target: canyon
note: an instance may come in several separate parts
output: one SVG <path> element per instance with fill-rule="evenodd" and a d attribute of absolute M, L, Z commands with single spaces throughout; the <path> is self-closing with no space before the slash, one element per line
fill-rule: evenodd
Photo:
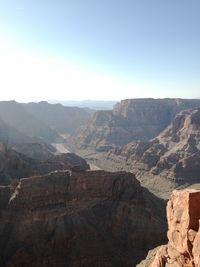
<path fill-rule="evenodd" d="M 163 266 L 177 266 L 182 260 L 188 263 L 184 266 L 198 266 L 199 231 L 197 222 L 200 218 L 199 213 L 199 192 L 192 189 L 180 190 L 191 187 L 198 188 L 200 180 L 200 100 L 174 99 L 128 99 L 117 103 L 111 111 L 105 110 L 96 112 L 86 109 L 68 108 L 58 104 L 48 104 L 47 102 L 20 104 L 14 101 L 7 103 L 0 101 L 0 266 L 5 267 L 42 267 L 60 267 L 64 266 L 77 267 L 133 267 L 146 257 L 138 266 L 158 267 Z M 167 207 L 168 233 L 165 213 L 166 201 L 170 198 Z M 179 190 L 170 196 L 175 187 Z M 167 242 L 168 236 L 168 245 L 158 246 Z"/>
<path fill-rule="evenodd" d="M 18 152 L 13 149 L 8 148 L 4 143 L 0 143 L 0 185 L 7 185 L 15 183 L 19 181 L 19 179 L 35 175 L 41 175 L 46 174 L 53 171 L 70 169 L 85 170 L 89 169 L 89 166 L 86 161 L 82 158 L 72 153 L 68 153 L 55 155 L 51 154 L 51 156 L 45 159 L 44 156 L 41 156 L 43 159 L 38 159 L 31 157 L 29 157 L 24 154 Z M 33 146 L 29 147 L 29 152 Z"/>
<path fill-rule="evenodd" d="M 61 142 L 64 140 L 61 134 L 69 134 L 71 133 L 89 120 L 92 114 L 92 110 L 82 108 L 70 107 L 66 107 L 59 104 L 50 104 L 44 101 L 37 103 L 19 103 L 15 101 L 0 101 L 0 142 L 5 142 L 12 145 L 25 143 L 42 142 L 52 143 L 53 142 Z"/>
<path fill-rule="evenodd" d="M 87 149 L 88 148 L 93 150 L 106 152 L 116 147 L 121 147 L 132 141 L 145 141 L 155 137 L 169 125 L 176 114 L 182 110 L 200 107 L 200 100 L 176 99 L 127 99 L 117 103 L 111 111 L 97 111 L 90 120 L 73 134 L 69 140 L 69 144 L 74 144 L 75 147 Z"/>
<path fill-rule="evenodd" d="M 116 146 L 108 149 L 110 151 L 97 151 L 96 149 L 89 147 L 83 148 L 72 147 L 73 150 L 88 160 L 92 160 L 94 164 L 108 171 L 118 171 L 122 170 L 134 173 L 143 185 L 159 196 L 166 198 L 170 196 L 172 190 L 178 187 L 184 187 L 200 183 L 200 177 L 199 175 L 200 171 L 200 108 L 194 108 L 192 109 L 182 110 L 176 114 L 164 130 L 152 139 L 132 141 L 123 146 Z"/>

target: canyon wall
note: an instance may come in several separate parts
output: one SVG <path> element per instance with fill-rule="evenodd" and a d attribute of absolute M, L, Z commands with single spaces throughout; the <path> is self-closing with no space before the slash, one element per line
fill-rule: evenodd
<path fill-rule="evenodd" d="M 123 172 L 113 173 L 102 171 L 72 172 L 61 171 L 51 173 L 47 175 L 21 179 L 16 186 L 0 186 L 0 266 L 5 267 L 67 267 L 92 267 L 96 266 L 109 267 L 113 266 L 120 267 L 131 267 L 141 260 L 150 248 L 165 242 L 166 226 L 164 208 L 165 203 L 140 186 L 133 174 Z"/>
<path fill-rule="evenodd" d="M 182 110 L 193 108 L 200 107 L 200 100 L 168 99 L 128 99 L 122 101 L 115 105 L 112 111 L 97 111 L 89 122 L 74 134 L 68 141 L 81 148 L 85 148 L 89 147 L 98 151 L 108 151 L 117 146 L 120 147 L 130 142 L 139 140 L 144 141 L 155 137 L 169 125 L 176 114 Z"/>

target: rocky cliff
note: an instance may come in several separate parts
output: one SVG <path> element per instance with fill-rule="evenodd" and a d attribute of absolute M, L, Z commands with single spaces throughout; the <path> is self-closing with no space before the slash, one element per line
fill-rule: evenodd
<path fill-rule="evenodd" d="M 200 230 L 199 226 L 200 220 L 200 191 L 192 190 L 185 190 L 183 191 L 174 191 L 167 205 L 168 232 L 167 234 L 168 238 L 168 244 L 164 246 L 159 247 L 155 256 L 150 260 L 144 261 L 140 264 L 136 266 L 140 267 L 144 266 L 151 267 L 191 267 L 196 267 L 200 266 Z"/>
<path fill-rule="evenodd" d="M 44 176 L 21 179 L 15 187 L 9 186 L 0 186 L 0 266 L 5 267 L 64 267 L 68 266 L 73 267 L 112 267 L 126 267 L 135 266 L 142 258 L 149 249 L 165 241 L 165 215 L 163 211 L 164 203 L 139 185 L 133 174 L 121 172 L 115 173 L 110 173 L 102 171 L 70 172 L 53 172 Z"/>
<path fill-rule="evenodd" d="M 122 149 L 115 152 L 116 156 L 120 157 L 129 170 L 137 174 L 137 177 L 142 180 L 147 184 L 150 183 L 151 177 L 157 178 L 158 187 L 162 187 L 162 181 L 168 180 L 177 187 L 184 184 L 200 183 L 200 109 L 192 109 L 190 110 L 186 110 L 178 113 L 170 125 L 159 135 L 155 138 L 149 141 L 144 141 L 132 142 L 123 147 Z M 111 161 L 112 161 L 113 153 L 109 155 Z"/>
<path fill-rule="evenodd" d="M 20 153 L 25 155 L 30 158 L 43 161 L 53 158 L 56 153 L 56 148 L 53 146 L 49 144 L 42 142 L 26 143 L 24 142 L 20 144 L 16 144 L 13 146 L 11 148 Z"/>
<path fill-rule="evenodd" d="M 61 170 L 72 169 L 76 168 L 80 170 L 84 170 L 89 169 L 87 162 L 82 158 L 72 153 L 69 153 L 57 155 L 53 155 L 49 158 L 44 160 L 35 159 L 31 158 L 12 149 L 10 149 L 4 144 L 0 142 L 0 185 L 8 185 L 17 181 L 21 178 L 28 177 L 34 175 L 40 175 L 45 174 L 52 171 Z"/>
<path fill-rule="evenodd" d="M 137 140 L 145 141 L 155 137 L 169 125 L 177 112 L 183 110 L 200 106 L 200 100 L 167 99 L 127 99 L 129 100 L 124 100 L 115 105 L 112 111 L 99 111 L 95 113 L 90 121 L 81 129 L 74 134 L 68 141 L 72 143 L 76 146 L 78 145 L 81 148 L 91 148 L 100 151 L 108 151 L 117 146 L 122 146 L 132 141 Z"/>

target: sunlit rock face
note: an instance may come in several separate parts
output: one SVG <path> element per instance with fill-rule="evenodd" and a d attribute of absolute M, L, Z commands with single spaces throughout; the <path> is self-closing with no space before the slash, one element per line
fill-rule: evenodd
<path fill-rule="evenodd" d="M 89 122 L 74 134 L 70 138 L 68 141 L 81 148 L 90 148 L 99 151 L 109 151 L 113 148 L 122 146 L 132 141 L 146 141 L 157 136 L 161 132 L 169 125 L 176 114 L 184 109 L 196 108 L 200 106 L 200 100 L 168 99 L 128 99 L 122 101 L 115 105 L 111 111 L 97 111 Z"/>
<path fill-rule="evenodd" d="M 123 147 L 119 153 L 121 156 L 125 157 L 127 162 L 136 170 L 138 165 L 139 165 L 141 169 L 149 171 L 154 175 L 162 175 L 174 180 L 178 183 L 191 182 L 196 182 L 200 181 L 200 109 L 192 109 L 190 110 L 183 111 L 177 114 L 171 124 L 161 133 L 155 138 L 149 141 L 145 141 L 132 142 Z"/>
<path fill-rule="evenodd" d="M 178 113 L 167 128 L 158 135 L 157 137 L 147 141 L 133 141 L 124 146 L 120 149 L 117 149 L 109 153 L 104 156 L 107 166 L 112 166 L 112 162 L 115 169 L 120 168 L 135 173 L 138 180 L 140 180 L 143 185 L 156 194 L 168 199 L 175 188 L 182 186 L 182 188 L 186 187 L 189 185 L 200 183 L 200 108 L 196 108 L 194 109 L 185 110 Z"/>
<path fill-rule="evenodd" d="M 5 267 L 58 267 L 91 267 L 100 266 L 104 267 L 118 266 L 130 267 L 136 265 L 145 255 L 149 249 L 165 241 L 166 226 L 164 210 L 164 202 L 157 198 L 142 187 L 132 174 L 123 172 L 113 173 L 102 171 L 64 171 L 60 172 L 54 172 L 47 175 L 21 179 L 16 186 L 0 186 L 0 266 Z"/>
<path fill-rule="evenodd" d="M 194 190 L 185 190 L 181 191 L 174 191 L 167 205 L 167 209 L 168 231 L 167 235 L 168 237 L 168 244 L 159 248 L 149 267 L 161 267 L 165 266 L 172 267 L 180 267 L 178 266 L 186 267 L 190 266 L 196 267 L 200 267 L 200 230 L 199 226 L 200 216 L 200 191 Z M 137 266 L 145 266 L 145 261 L 144 263 Z"/>

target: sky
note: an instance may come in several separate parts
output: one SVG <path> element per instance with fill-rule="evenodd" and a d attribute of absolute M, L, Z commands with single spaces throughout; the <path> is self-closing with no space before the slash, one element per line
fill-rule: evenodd
<path fill-rule="evenodd" d="M 0 100 L 16 100 L 22 102 L 54 99 L 59 100 L 82 100 L 86 99 L 103 100 L 118 100 L 130 98 L 152 97 L 157 98 L 171 97 L 190 98 L 200 98 L 200 0 L 194 0 L 5 0 L 0 0 Z"/>

